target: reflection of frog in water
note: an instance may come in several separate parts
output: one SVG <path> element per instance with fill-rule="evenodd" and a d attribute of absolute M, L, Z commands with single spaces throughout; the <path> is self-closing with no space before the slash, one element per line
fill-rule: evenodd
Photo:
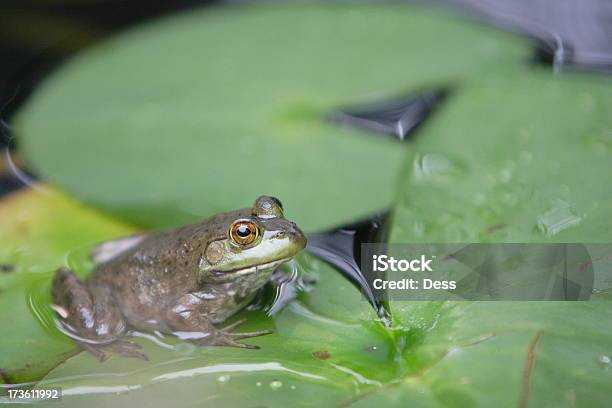
<path fill-rule="evenodd" d="M 257 348 L 237 340 L 268 334 L 268 330 L 249 333 L 230 333 L 240 322 L 221 329 L 215 327 L 249 303 L 258 289 L 266 283 L 277 266 L 291 258 L 305 247 L 306 239 L 297 226 L 284 218 L 281 203 L 275 198 L 263 196 L 257 199 L 252 208 L 220 214 L 202 222 L 174 229 L 129 237 L 101 244 L 91 254 L 97 266 L 85 283 L 81 282 L 72 272 L 64 268 L 59 269 L 53 281 L 53 299 L 64 329 L 84 348 L 103 360 L 112 352 L 128 356 L 145 357 L 134 343 L 121 339 L 128 327 L 176 334 L 197 344 Z"/>

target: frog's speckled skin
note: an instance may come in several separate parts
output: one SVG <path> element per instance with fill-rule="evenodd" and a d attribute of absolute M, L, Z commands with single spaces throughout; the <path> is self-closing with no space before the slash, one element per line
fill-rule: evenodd
<path fill-rule="evenodd" d="M 271 333 L 267 331 L 248 333 L 230 333 L 237 324 L 219 330 L 212 324 L 222 322 L 249 303 L 258 289 L 266 283 L 277 266 L 292 257 L 306 246 L 306 239 L 297 226 L 284 218 L 280 202 L 272 197 L 262 196 L 256 200 L 253 208 L 220 214 L 199 223 L 114 241 L 100 245 L 92 254 L 94 261 L 100 262 L 84 284 L 69 270 L 62 268 L 57 272 L 53 284 L 53 297 L 55 308 L 62 319 L 62 328 L 82 346 L 103 361 L 109 351 L 124 355 L 146 358 L 133 343 L 121 339 L 129 327 L 176 334 L 198 344 L 256 348 L 237 340 Z M 237 219 L 255 223 L 259 228 L 258 239 L 249 245 L 239 245 L 230 237 L 229 229 Z"/>

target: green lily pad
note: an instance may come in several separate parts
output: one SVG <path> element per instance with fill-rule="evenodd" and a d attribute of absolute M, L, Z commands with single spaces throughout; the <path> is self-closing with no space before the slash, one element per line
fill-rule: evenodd
<path fill-rule="evenodd" d="M 573 74 L 554 76 L 544 70 L 491 73 L 467 84 L 437 114 L 436 120 L 427 123 L 413 146 L 413 158 L 405 164 L 403 186 L 396 213 L 392 240 L 399 242 L 571 242 L 608 243 L 612 236 L 612 184 L 605 182 L 605 175 L 612 174 L 612 84 L 611 78 Z"/>
<path fill-rule="evenodd" d="M 72 342 L 56 330 L 49 315 L 50 295 L 49 284 L 53 271 L 65 263 L 68 255 L 76 249 L 106 239 L 132 233 L 134 229 L 111 219 L 71 200 L 53 189 L 38 186 L 45 191 L 26 190 L 12 194 L 0 201 L 0 263 L 11 266 L 11 272 L 0 274 L 0 326 L 6 329 L 0 337 L 0 383 L 20 383 L 39 379 L 60 362 L 74 354 L 76 350 Z"/>
<path fill-rule="evenodd" d="M 520 63 L 530 54 L 528 44 L 507 34 L 469 24 L 444 14 L 404 5 L 317 5 L 306 6 L 254 5 L 204 9 L 169 18 L 126 32 L 80 55 L 49 78 L 20 111 L 14 129 L 29 166 L 83 200 L 135 222 L 150 226 L 165 226 L 189 222 L 231 208 L 248 205 L 263 192 L 280 197 L 298 224 L 313 232 L 360 218 L 391 205 L 404 150 L 399 143 L 328 123 L 326 119 L 331 111 L 345 106 L 371 102 L 430 87 L 443 87 L 497 66 Z"/>
<path fill-rule="evenodd" d="M 608 78 L 566 74 L 554 77 L 547 72 L 492 73 L 465 86 L 424 129 L 414 144 L 413 160 L 406 165 L 402 196 L 395 213 L 391 242 L 610 242 L 612 235 L 612 188 L 601 181 L 601 175 L 612 173 L 611 129 L 612 89 Z M 610 302 L 594 300 L 590 302 L 390 302 L 395 316 L 407 338 L 419 340 L 416 348 L 402 350 L 405 361 L 421 368 L 398 381 L 354 399 L 356 406 L 400 406 L 412 400 L 425 407 L 556 406 L 605 407 L 609 393 L 612 320 Z M 609 291 L 612 281 L 608 276 L 597 276 L 598 290 Z M 604 267 L 599 273 L 610 272 Z"/>
<path fill-rule="evenodd" d="M 606 407 L 609 402 L 609 386 L 612 376 L 609 359 L 612 354 L 612 344 L 609 333 L 612 329 L 612 309 L 609 302 L 447 302 L 441 305 L 437 314 L 430 320 L 422 343 L 413 351 L 407 350 L 404 354 L 409 361 L 411 355 L 418 355 L 423 367 L 399 380 L 354 398 L 354 407 L 386 406 L 405 406 L 410 403 L 423 407 L 560 406 L 593 407 Z M 405 319 L 410 327 L 414 327 L 414 313 L 418 311 L 414 305 L 394 303 L 395 314 Z"/>
<path fill-rule="evenodd" d="M 395 306 L 395 313 L 405 319 L 404 326 L 385 334 L 365 322 L 353 324 L 315 314 L 299 301 L 270 320 L 256 313 L 248 313 L 248 330 L 274 327 L 277 333 L 253 341 L 263 348 L 257 351 L 222 348 L 197 348 L 170 338 L 157 338 L 152 335 L 138 340 L 151 360 L 147 362 L 132 359 L 114 358 L 102 364 L 86 352 L 75 356 L 53 371 L 40 383 L 39 387 L 61 386 L 64 391 L 64 406 L 80 406 L 84 404 L 130 406 L 136 403 L 162 407 L 170 403 L 179 407 L 211 403 L 227 406 L 244 406 L 245 402 L 273 407 L 287 405 L 312 406 L 313 398 L 327 406 L 404 406 L 410 402 L 425 407 L 479 407 L 515 405 L 524 398 L 537 407 L 548 401 L 560 406 L 570 400 L 576 401 L 576 406 L 605 407 L 608 396 L 610 373 L 606 358 L 612 354 L 609 334 L 612 311 L 607 302 L 582 302 L 578 303 L 480 302 L 447 303 L 420 302 Z M 334 274 L 321 275 L 320 286 L 346 283 L 324 278 Z"/>

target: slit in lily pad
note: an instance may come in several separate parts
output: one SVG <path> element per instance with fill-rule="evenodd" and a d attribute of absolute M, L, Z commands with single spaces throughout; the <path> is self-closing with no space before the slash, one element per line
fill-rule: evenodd
<path fill-rule="evenodd" d="M 336 269 L 358 288 L 375 309 L 382 323 L 387 326 L 391 326 L 391 315 L 388 303 L 379 300 L 374 297 L 373 291 L 361 269 L 361 243 L 379 243 L 384 244 L 388 243 L 390 211 L 384 211 L 364 220 L 326 232 L 309 235 L 306 250 L 329 264 Z"/>
<path fill-rule="evenodd" d="M 449 91 L 445 89 L 436 89 L 415 94 L 411 94 L 380 102 L 342 109 L 330 115 L 330 121 L 344 125 L 359 128 L 402 140 L 408 139 L 412 134 L 448 95 Z"/>
<path fill-rule="evenodd" d="M 545 41 L 537 40 L 535 50 L 531 60 L 535 64 L 552 66 L 555 72 L 570 70 L 609 74 L 612 73 L 612 55 L 595 55 L 581 54 L 575 50 L 573 46 L 563 40 L 559 39 L 556 41 Z"/>
<path fill-rule="evenodd" d="M 551 66 L 556 71 L 560 71 L 571 66 L 575 63 L 573 55 L 574 55 L 573 48 L 570 44 L 559 36 L 554 34 L 552 34 L 546 37 L 542 36 L 534 36 L 535 48 L 532 58 L 532 63 Z"/>

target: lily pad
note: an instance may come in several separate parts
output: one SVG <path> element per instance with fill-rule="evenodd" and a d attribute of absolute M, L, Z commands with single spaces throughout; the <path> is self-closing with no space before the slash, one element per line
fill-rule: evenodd
<path fill-rule="evenodd" d="M 611 205 L 612 189 L 601 181 L 601 175 L 612 172 L 611 127 L 612 89 L 608 78 L 573 75 L 552 76 L 547 72 L 530 71 L 522 74 L 493 73 L 467 85 L 425 128 L 415 144 L 413 160 L 406 165 L 401 202 L 397 205 L 391 237 L 393 242 L 608 242 L 612 237 Z M 612 320 L 610 302 L 594 300 L 590 302 L 391 302 L 395 317 L 410 338 L 422 338 L 419 347 L 402 352 L 406 361 L 420 362 L 421 369 L 388 386 L 355 399 L 355 406 L 398 405 L 415 400 L 422 406 L 478 407 L 499 406 L 558 406 L 605 407 L 609 394 Z M 608 276 L 597 276 L 599 290 L 609 290 L 611 281 Z M 422 313 L 422 307 L 438 307 L 438 313 Z M 609 267 L 598 272 L 609 273 Z"/>
<path fill-rule="evenodd" d="M 62 194 L 45 186 L 38 186 L 39 190 L 22 190 L 0 200 L 0 263 L 11 266 L 11 272 L 0 274 L 0 325 L 6 329 L 0 337 L 0 382 L 20 383 L 39 379 L 57 364 L 76 352 L 73 343 L 55 329 L 49 316 L 43 317 L 50 304 L 50 293 L 49 284 L 53 271 L 65 263 L 70 252 L 102 240 L 131 233 L 134 229 L 111 219 L 68 198 Z"/>
<path fill-rule="evenodd" d="M 391 205 L 404 152 L 402 144 L 337 126 L 325 120 L 334 109 L 373 102 L 434 86 L 447 86 L 496 66 L 516 65 L 529 56 L 528 44 L 508 34 L 466 23 L 455 16 L 404 5 L 322 5 L 256 5 L 209 8 L 167 18 L 126 32 L 76 57 L 42 84 L 17 117 L 14 129 L 29 166 L 81 199 L 135 222 L 150 226 L 165 226 L 189 222 L 236 206 L 247 206 L 261 193 L 278 196 L 293 213 L 295 221 L 308 231 L 318 231 L 358 219 Z"/>
<path fill-rule="evenodd" d="M 513 72 L 490 73 L 475 81 L 470 81 L 437 114 L 436 120 L 427 123 L 413 146 L 413 158 L 405 163 L 403 186 L 396 213 L 392 239 L 398 242 L 553 242 L 609 243 L 612 237 L 612 186 L 603 179 L 612 172 L 612 83 L 611 78 L 573 74 L 553 75 L 543 70 L 520 70 Z"/>
<path fill-rule="evenodd" d="M 437 314 L 428 327 L 421 345 L 412 351 L 405 350 L 406 359 L 415 354 L 423 362 L 421 369 L 381 388 L 367 392 L 353 399 L 355 407 L 384 406 L 403 406 L 413 402 L 423 407 L 555 406 L 604 407 L 608 406 L 611 375 L 609 360 L 612 350 L 609 333 L 612 329 L 612 309 L 609 302 L 447 302 L 441 305 Z M 395 302 L 395 313 L 405 320 L 408 327 L 415 327 L 421 317 L 414 305 L 401 305 Z"/>
<path fill-rule="evenodd" d="M 196 406 L 203 403 L 214 403 L 224 406 L 244 406 L 245 401 L 272 407 L 281 407 L 292 401 L 294 406 L 312 406 L 313 395 L 319 403 L 329 406 L 404 406 L 415 401 L 424 407 L 479 407 L 517 405 L 523 399 L 537 406 L 549 401 L 561 406 L 569 400 L 576 401 L 576 406 L 606 407 L 610 379 L 609 366 L 605 363 L 612 352 L 609 335 L 612 312 L 607 302 L 582 302 L 578 303 L 480 302 L 447 303 L 421 302 L 395 305 L 395 313 L 404 319 L 404 325 L 384 334 L 366 321 L 355 324 L 327 318 L 314 313 L 298 301 L 272 319 L 249 312 L 247 330 L 274 327 L 276 334 L 254 341 L 263 348 L 257 351 L 222 348 L 197 348 L 170 338 L 149 335 L 139 341 L 150 358 L 150 362 L 116 357 L 102 364 L 86 353 L 81 353 L 55 369 L 40 383 L 39 387 L 61 386 L 64 391 L 64 406 L 80 406 L 84 404 L 130 406 L 136 403 L 162 407 L 170 403 L 182 407 Z M 335 282 L 333 274 L 321 275 L 320 287 L 331 284 L 347 284 L 343 281 Z"/>

